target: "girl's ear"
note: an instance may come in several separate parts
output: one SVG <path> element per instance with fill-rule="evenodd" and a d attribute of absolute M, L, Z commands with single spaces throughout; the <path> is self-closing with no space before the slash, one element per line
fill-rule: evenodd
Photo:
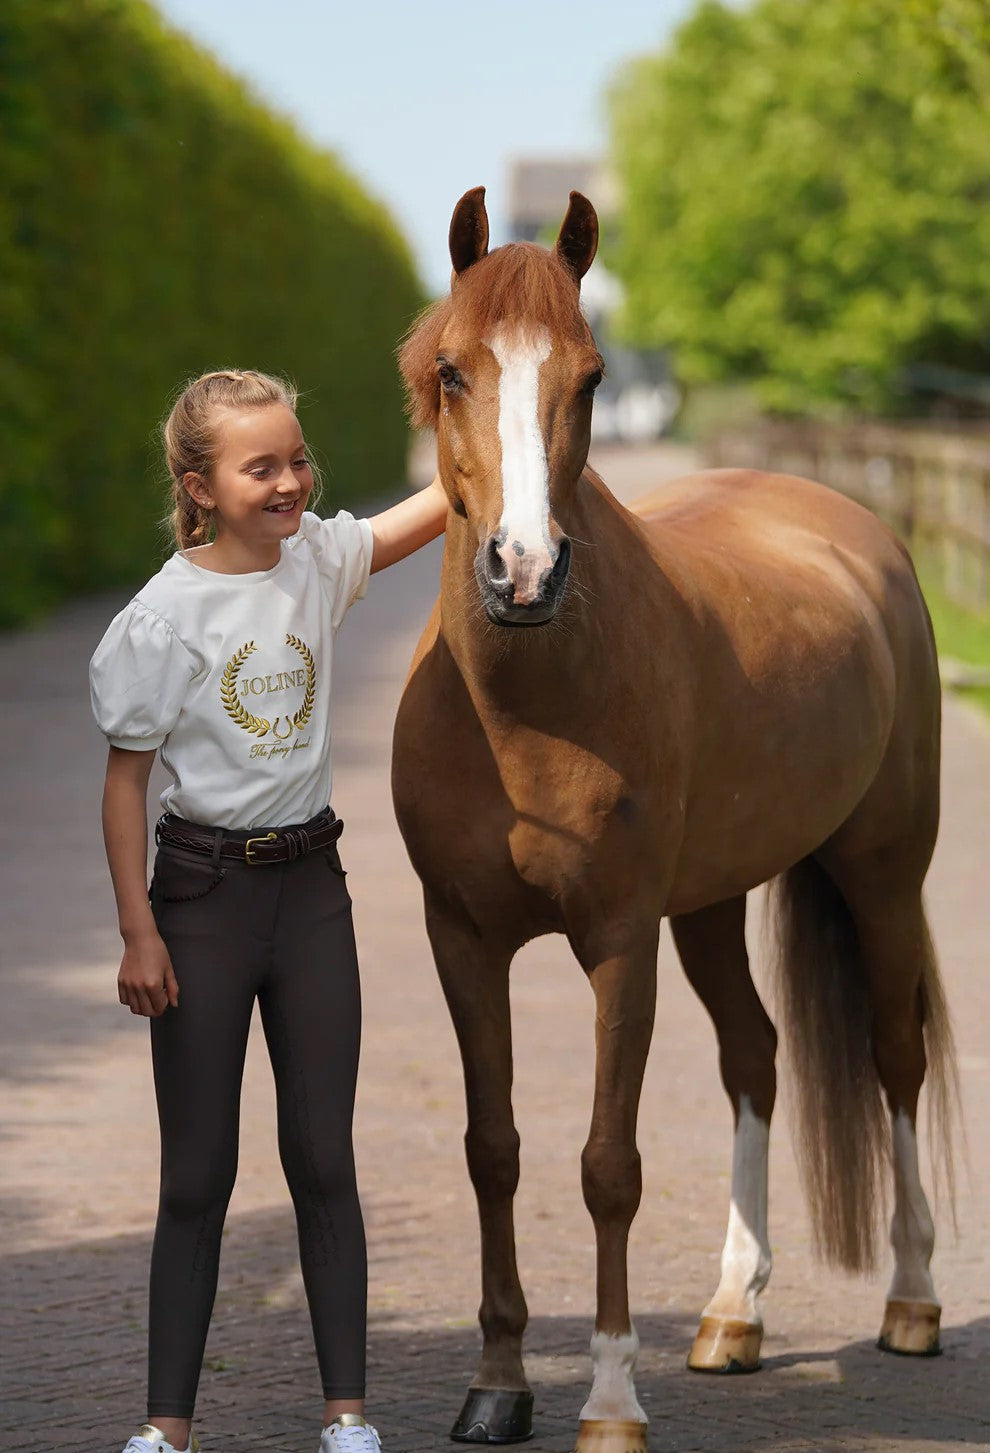
<path fill-rule="evenodd" d="M 188 472 L 182 476 L 182 484 L 188 494 L 195 504 L 204 509 L 210 510 L 216 506 L 208 484 L 200 474 Z"/>

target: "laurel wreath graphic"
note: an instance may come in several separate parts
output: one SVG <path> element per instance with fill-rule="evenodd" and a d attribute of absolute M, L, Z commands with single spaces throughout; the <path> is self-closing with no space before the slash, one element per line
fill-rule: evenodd
<path fill-rule="evenodd" d="M 271 725 L 267 719 L 257 717 L 248 712 L 237 699 L 237 680 L 240 669 L 249 656 L 257 649 L 254 642 L 250 641 L 240 648 L 226 665 L 221 680 L 220 696 L 225 709 L 235 722 L 248 732 L 260 736 L 267 734 Z"/>
<path fill-rule="evenodd" d="M 287 634 L 285 643 L 294 647 L 302 657 L 307 669 L 307 683 L 302 705 L 292 716 L 291 721 L 294 728 L 299 731 L 308 723 L 315 703 L 315 685 L 316 675 L 314 659 L 310 651 L 303 641 L 294 635 Z"/>
<path fill-rule="evenodd" d="M 313 656 L 303 641 L 294 635 L 286 634 L 286 644 L 291 645 L 302 657 L 307 669 L 307 681 L 303 702 L 299 709 L 286 719 L 288 730 L 281 734 L 277 730 L 281 717 L 276 717 L 274 724 L 265 718 L 255 716 L 246 710 L 237 697 L 237 684 L 239 673 L 246 660 L 257 648 L 254 641 L 247 642 L 235 653 L 225 667 L 221 680 L 220 694 L 225 711 L 241 728 L 254 735 L 263 736 L 273 730 L 280 739 L 304 728 L 311 716 L 315 702 L 315 686 L 316 674 Z"/>

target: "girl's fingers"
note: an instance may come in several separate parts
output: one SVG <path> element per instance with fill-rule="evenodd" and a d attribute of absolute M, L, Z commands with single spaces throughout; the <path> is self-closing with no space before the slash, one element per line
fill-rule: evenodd
<path fill-rule="evenodd" d="M 147 1017 L 155 1017 L 156 1013 L 151 996 L 147 990 L 142 988 L 137 991 L 135 998 L 135 1003 L 136 1007 L 132 1006 L 132 1012 Z"/>
<path fill-rule="evenodd" d="M 159 1017 L 165 1010 L 169 1002 L 168 996 L 165 987 L 160 986 L 147 990 L 147 995 L 150 1006 L 151 1017 Z"/>
<path fill-rule="evenodd" d="M 165 974 L 165 990 L 167 998 L 167 1002 L 172 1008 L 177 1007 L 179 996 L 179 986 L 173 970 L 170 963 Z"/>

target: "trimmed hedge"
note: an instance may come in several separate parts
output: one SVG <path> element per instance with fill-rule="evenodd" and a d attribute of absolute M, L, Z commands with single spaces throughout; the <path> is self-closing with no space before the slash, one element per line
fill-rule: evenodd
<path fill-rule="evenodd" d="M 168 553 L 157 524 L 167 509 L 156 425 L 188 376 L 229 364 L 289 375 L 302 390 L 300 414 L 308 439 L 326 465 L 325 508 L 382 490 L 403 478 L 407 432 L 394 356 L 395 343 L 423 300 L 407 247 L 383 207 L 368 197 L 334 157 L 311 146 L 190 41 L 167 29 L 145 0 L 3 0 L 0 16 L 0 410 L 3 438 L 0 454 L 0 625 L 27 621 L 66 594 L 139 581 Z"/>

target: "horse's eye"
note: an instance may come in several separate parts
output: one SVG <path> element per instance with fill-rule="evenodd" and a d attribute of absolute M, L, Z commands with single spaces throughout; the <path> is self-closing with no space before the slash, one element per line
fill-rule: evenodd
<path fill-rule="evenodd" d="M 457 370 L 444 360 L 439 360 L 438 365 L 438 374 L 443 390 L 449 393 L 457 391 L 461 383 L 461 378 Z"/>
<path fill-rule="evenodd" d="M 588 397 L 592 397 L 600 383 L 602 382 L 603 374 L 601 369 L 596 369 L 587 376 L 582 385 L 580 390 L 581 394 Z"/>

